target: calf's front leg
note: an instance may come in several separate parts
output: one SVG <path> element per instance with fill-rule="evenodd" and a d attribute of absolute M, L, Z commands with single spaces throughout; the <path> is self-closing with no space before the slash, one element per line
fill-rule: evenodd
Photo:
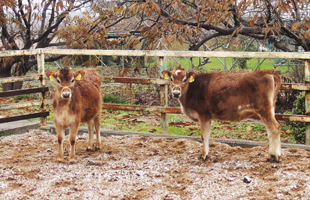
<path fill-rule="evenodd" d="M 73 123 L 70 127 L 70 132 L 69 136 L 70 148 L 71 146 L 70 150 L 69 159 L 69 163 L 72 163 L 70 164 L 76 163 L 75 147 L 76 143 L 76 138 L 78 129 L 80 122 L 77 122 Z"/>
<path fill-rule="evenodd" d="M 211 131 L 211 120 L 199 120 L 200 122 L 201 132 L 201 136 L 203 143 L 203 154 L 201 156 L 202 159 L 205 160 L 206 160 L 209 152 L 209 138 Z"/>
<path fill-rule="evenodd" d="M 63 145 L 64 133 L 64 129 L 61 125 L 56 122 L 55 121 L 55 125 L 58 141 L 58 150 L 57 161 L 59 162 L 63 162 L 64 160 L 64 154 Z"/>

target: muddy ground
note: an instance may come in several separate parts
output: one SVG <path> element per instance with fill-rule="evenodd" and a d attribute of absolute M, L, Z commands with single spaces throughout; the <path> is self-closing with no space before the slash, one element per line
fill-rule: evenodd
<path fill-rule="evenodd" d="M 90 152 L 86 150 L 88 135 L 84 134 L 77 137 L 77 164 L 56 163 L 57 144 L 56 136 L 39 130 L 32 130 L 24 134 L 1 138 L 0 145 L 0 199 L 237 199 L 241 198 L 246 199 L 306 199 L 310 197 L 310 151 L 295 149 L 283 149 L 280 163 L 268 163 L 268 145 L 247 149 L 236 147 L 230 147 L 224 144 L 211 142 L 210 158 L 207 162 L 199 159 L 201 152 L 202 144 L 197 142 L 183 139 L 177 140 L 169 140 L 165 138 L 155 138 L 136 135 L 132 136 L 120 136 L 102 137 L 102 150 Z M 68 159 L 69 142 L 66 135 L 65 148 L 65 159 Z"/>

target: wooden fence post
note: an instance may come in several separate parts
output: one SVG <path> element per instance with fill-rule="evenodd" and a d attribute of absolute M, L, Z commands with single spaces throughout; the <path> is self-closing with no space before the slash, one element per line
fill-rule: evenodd
<path fill-rule="evenodd" d="M 41 87 L 45 86 L 44 73 L 45 75 L 44 64 L 44 51 L 41 49 L 37 55 L 37 59 L 38 73 L 40 77 L 39 76 L 40 83 L 40 87 Z M 42 92 L 41 101 L 42 99 L 41 108 L 40 106 L 41 112 L 47 111 L 46 110 L 45 99 L 46 93 L 47 92 Z M 46 126 L 47 124 L 47 117 L 42 117 L 40 123 L 41 126 Z"/>
<path fill-rule="evenodd" d="M 168 107 L 168 85 L 160 85 L 160 100 L 161 106 L 166 107 Z M 161 113 L 161 122 L 162 134 L 168 134 L 169 130 L 169 117 L 167 113 Z M 167 69 L 164 63 L 164 57 L 159 57 L 160 63 L 160 75 L 163 70 L 167 70 Z"/>
<path fill-rule="evenodd" d="M 305 113 L 306 115 L 310 115 L 310 93 L 309 91 L 305 91 Z M 310 83 L 310 60 L 306 60 L 305 63 L 305 83 L 308 84 Z M 310 123 L 306 123 L 306 139 L 305 144 L 306 142 L 306 147 L 309 151 L 310 148 L 309 146 L 310 144 Z"/>

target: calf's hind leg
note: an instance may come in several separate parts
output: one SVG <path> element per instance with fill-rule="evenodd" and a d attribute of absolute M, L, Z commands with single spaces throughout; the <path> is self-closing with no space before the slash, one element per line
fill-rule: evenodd
<path fill-rule="evenodd" d="M 206 160 L 209 152 L 209 138 L 211 131 L 211 120 L 201 120 L 203 119 L 199 120 L 200 122 L 201 132 L 201 136 L 203 143 L 203 154 L 201 156 L 202 160 Z"/>
<path fill-rule="evenodd" d="M 280 138 L 279 125 L 274 116 L 271 112 L 268 116 L 261 116 L 261 118 L 266 127 L 269 140 L 269 152 L 273 161 L 278 162 L 279 162 L 281 154 L 281 145 Z"/>
<path fill-rule="evenodd" d="M 100 149 L 101 145 L 100 130 L 101 125 L 100 114 L 98 115 L 94 118 L 94 122 L 96 133 L 96 140 L 95 149 Z"/>
<path fill-rule="evenodd" d="M 89 143 L 87 149 L 88 150 L 95 150 L 93 149 L 94 141 L 94 121 L 93 119 L 87 122 L 88 128 L 89 139 Z"/>

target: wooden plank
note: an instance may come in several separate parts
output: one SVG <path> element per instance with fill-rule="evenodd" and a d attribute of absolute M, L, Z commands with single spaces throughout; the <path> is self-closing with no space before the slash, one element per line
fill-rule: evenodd
<path fill-rule="evenodd" d="M 0 51 L 0 57 L 15 56 L 31 55 L 35 55 L 39 53 L 44 51 L 44 49 L 34 49 L 30 50 L 12 50 Z"/>
<path fill-rule="evenodd" d="M 181 114 L 181 109 L 177 108 L 166 107 L 156 106 L 134 106 L 130 105 L 112 104 L 102 104 L 102 108 L 105 109 L 125 110 L 132 111 L 142 111 L 153 112 L 168 113 Z"/>
<path fill-rule="evenodd" d="M 15 82 L 20 81 L 28 81 L 39 80 L 40 78 L 40 76 L 39 75 L 35 75 L 33 76 L 24 76 L 12 77 L 0 78 L 0 84 L 7 83 Z"/>
<path fill-rule="evenodd" d="M 310 84 L 293 83 L 282 83 L 281 88 L 283 90 L 295 90 L 306 91 L 310 91 Z"/>
<path fill-rule="evenodd" d="M 310 116 L 302 115 L 289 115 L 279 114 L 275 114 L 275 118 L 278 120 L 289 121 L 293 121 L 306 122 L 310 122 Z"/>
<path fill-rule="evenodd" d="M 310 56 L 310 52 L 240 52 L 236 51 L 232 52 L 224 51 L 178 51 L 156 50 L 97 50 L 75 49 L 44 49 L 44 53 L 49 54 L 60 55 L 88 55 L 121 56 L 137 56 L 174 57 L 210 57 L 227 58 L 231 57 L 232 58 L 276 58 L 297 59 L 308 59 Z"/>
<path fill-rule="evenodd" d="M 40 108 L 42 104 L 42 100 L 34 100 L 36 101 L 31 101 L 15 103 L 8 104 L 2 105 L 0 105 L 0 110 L 16 109 L 28 107 L 35 106 L 39 106 Z M 46 105 L 50 105 L 52 104 L 52 100 L 45 100 Z"/>
<path fill-rule="evenodd" d="M 107 83 L 127 83 L 144 84 L 154 84 L 163 85 L 167 85 L 170 83 L 167 80 L 163 79 L 159 79 L 151 78 L 147 79 L 141 78 L 134 78 L 116 77 L 102 77 L 102 82 Z"/>
<path fill-rule="evenodd" d="M 0 51 L 0 57 L 12 56 L 33 55 L 44 53 L 44 54 L 63 55 L 87 55 L 120 56 L 141 56 L 178 57 L 207 57 L 230 58 L 275 58 L 298 59 L 310 59 L 310 52 L 241 52 L 235 51 L 231 52 L 227 51 L 178 51 L 156 50 L 99 50 L 77 49 L 36 49 L 34 50 L 27 50 L 5 51 Z"/>
<path fill-rule="evenodd" d="M 45 117 L 49 116 L 49 111 L 44 111 L 46 112 L 40 112 L 28 114 L 16 116 L 8 117 L 4 118 L 0 118 L 0 123 L 4 123 L 8 122 L 21 120 L 34 118 Z"/>
<path fill-rule="evenodd" d="M 0 97 L 4 97 L 20 95 L 27 94 L 43 92 L 47 92 L 49 88 L 45 86 L 43 87 L 34 88 L 28 89 L 12 90 L 9 91 L 1 92 L 0 93 Z"/>

